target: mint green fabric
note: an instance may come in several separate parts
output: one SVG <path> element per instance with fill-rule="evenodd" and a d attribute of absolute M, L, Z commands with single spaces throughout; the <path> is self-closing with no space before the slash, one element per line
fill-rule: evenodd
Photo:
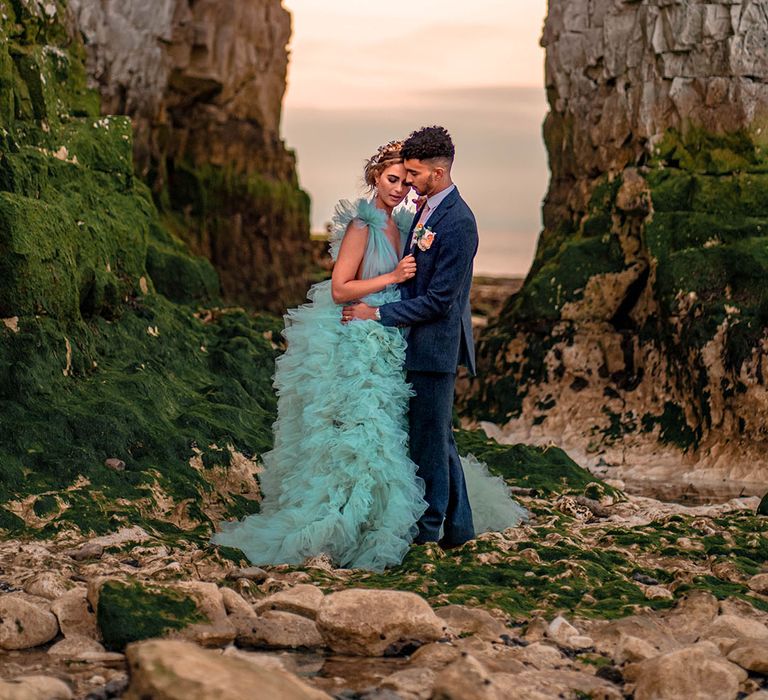
<path fill-rule="evenodd" d="M 260 476 L 263 495 L 260 512 L 237 522 L 224 523 L 212 542 L 242 550 L 253 564 L 300 564 L 305 558 L 327 553 L 338 566 L 379 571 L 401 562 L 417 531 L 416 523 L 426 507 L 423 482 L 416 475 L 417 466 L 408 458 L 407 409 L 411 391 L 403 376 L 406 344 L 402 331 L 373 321 L 340 323 L 341 307 L 333 302 L 329 280 L 313 285 L 308 293 L 309 302 L 286 313 L 284 336 L 289 347 L 277 361 L 274 385 L 278 394 L 278 418 L 274 425 L 275 448 L 262 456 L 265 469 Z M 365 200 L 339 202 L 334 217 L 329 249 L 335 261 L 345 233 L 351 226 L 369 227 L 362 277 L 366 279 L 391 271 L 397 264 L 414 214 L 402 209 L 393 215 L 402 237 L 397 251 L 385 235 L 386 214 Z M 502 480 L 493 480 L 476 460 L 469 470 L 484 483 L 477 497 L 495 502 L 488 527 L 502 529 L 518 523 L 524 511 L 512 501 Z M 396 285 L 364 298 L 371 306 L 400 300 Z"/>

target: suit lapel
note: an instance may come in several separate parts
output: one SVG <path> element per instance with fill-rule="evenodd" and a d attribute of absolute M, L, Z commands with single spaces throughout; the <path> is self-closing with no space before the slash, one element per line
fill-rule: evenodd
<path fill-rule="evenodd" d="M 427 227 L 433 230 L 439 222 L 455 204 L 459 197 L 458 190 L 456 187 L 437 207 L 430 216 L 427 223 Z"/>
<path fill-rule="evenodd" d="M 426 204 L 426 201 L 417 211 L 411 223 L 405 242 L 403 251 L 401 257 L 404 257 L 410 253 L 412 237 L 418 221 L 421 215 L 423 208 Z"/>

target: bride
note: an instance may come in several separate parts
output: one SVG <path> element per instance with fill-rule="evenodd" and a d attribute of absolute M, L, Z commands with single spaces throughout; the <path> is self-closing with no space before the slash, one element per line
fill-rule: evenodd
<path fill-rule="evenodd" d="M 264 471 L 260 476 L 263 498 L 260 511 L 237 522 L 224 522 L 212 542 L 242 550 L 253 564 L 301 563 L 306 557 L 328 554 L 337 566 L 378 570 L 400 563 L 418 531 L 416 524 L 425 509 L 424 485 L 408 455 L 407 406 L 412 393 L 404 372 L 406 341 L 402 330 L 368 320 L 341 324 L 341 305 L 359 299 L 374 307 L 400 300 L 398 285 L 417 274 L 413 255 L 400 259 L 414 214 L 401 206 L 409 192 L 399 141 L 381 146 L 365 165 L 364 176 L 373 198 L 339 202 L 333 220 L 330 251 L 335 263 L 331 279 L 311 286 L 307 303 L 285 314 L 286 352 L 277 360 L 274 384 L 278 395 L 278 416 L 274 426 L 274 449 L 263 455 Z M 470 456 L 462 459 L 477 532 L 502 529 L 518 524 L 527 514 L 511 497 L 502 479 L 490 476 L 485 467 Z"/>

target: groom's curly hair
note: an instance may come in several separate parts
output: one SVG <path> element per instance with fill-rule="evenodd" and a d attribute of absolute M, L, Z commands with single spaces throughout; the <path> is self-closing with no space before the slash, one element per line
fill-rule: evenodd
<path fill-rule="evenodd" d="M 446 159 L 452 163 L 455 155 L 455 148 L 449 133 L 444 127 L 435 125 L 424 127 L 411 133 L 404 143 L 401 151 L 403 159 L 415 159 L 423 161 L 437 159 Z"/>

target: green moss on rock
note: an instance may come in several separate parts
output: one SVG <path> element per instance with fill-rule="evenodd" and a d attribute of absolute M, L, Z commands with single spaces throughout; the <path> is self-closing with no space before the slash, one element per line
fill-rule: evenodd
<path fill-rule="evenodd" d="M 102 533 L 122 525 L 138 525 L 166 536 L 207 540 L 212 526 L 200 503 L 214 504 L 218 514 L 242 513 L 248 500 L 254 509 L 255 485 L 239 484 L 242 494 L 214 493 L 235 452 L 251 457 L 270 448 L 275 406 L 271 385 L 279 320 L 220 305 L 217 276 L 209 261 L 194 255 L 160 216 L 147 186 L 133 174 L 131 121 L 124 117 L 99 117 L 98 94 L 86 87 L 83 46 L 78 34 L 70 34 L 63 3 L 0 2 L 0 211 L 0 318 L 14 319 L 0 326 L 0 431 L 6 437 L 0 445 L 0 528 L 19 533 L 24 531 L 46 536 L 72 524 L 87 532 Z M 11 513 L 10 501 L 31 503 L 26 522 Z M 104 465 L 111 456 L 125 461 L 126 469 L 117 473 Z"/>
<path fill-rule="evenodd" d="M 195 623 L 208 621 L 199 611 L 195 600 L 176 591 L 135 581 L 128 582 L 106 581 L 100 589 L 96 614 L 98 625 L 102 635 L 105 648 L 111 651 L 122 652 L 127 644 L 142 640 L 161 636 L 169 631 L 180 630 Z"/>
<path fill-rule="evenodd" d="M 457 445 L 461 454 L 471 453 L 480 460 L 488 464 L 490 471 L 516 486 L 533 489 L 543 495 L 578 492 L 583 492 L 586 487 L 600 481 L 576 463 L 562 450 L 554 446 L 540 447 L 520 444 L 516 445 L 502 445 L 486 436 L 482 431 L 472 431 L 460 430 L 455 433 Z M 605 494 L 617 494 L 616 490 L 601 482 Z"/>

